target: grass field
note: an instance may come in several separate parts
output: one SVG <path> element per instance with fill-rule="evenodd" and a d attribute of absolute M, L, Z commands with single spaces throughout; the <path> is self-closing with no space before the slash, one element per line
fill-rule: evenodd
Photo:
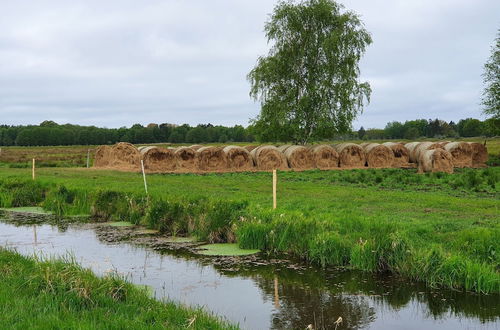
<path fill-rule="evenodd" d="M 141 174 L 111 171 L 63 168 L 38 169 L 36 183 L 30 180 L 31 173 L 29 169 L 0 168 L 0 207 L 40 205 L 59 214 L 91 214 L 97 220 L 129 221 L 143 224 L 170 234 L 181 235 L 196 235 L 199 239 L 214 242 L 238 242 L 242 247 L 274 252 L 285 252 L 322 265 L 335 265 L 370 271 L 388 271 L 426 282 L 430 285 L 440 285 L 479 292 L 500 292 L 500 209 L 500 168 L 464 169 L 452 174 L 439 173 L 420 175 L 414 170 L 391 169 L 383 170 L 371 170 L 279 172 L 278 197 L 278 210 L 272 210 L 271 173 L 249 173 L 148 175 L 149 196 L 145 195 Z"/>
<path fill-rule="evenodd" d="M 76 264 L 59 260 L 39 261 L 0 248 L 0 316 L 0 326 L 5 329 L 152 329 L 183 329 L 187 328 L 200 329 L 237 329 L 202 311 L 179 306 L 172 303 L 164 303 L 149 297 L 146 291 L 122 280 L 115 276 L 98 278 L 89 271 L 81 268 Z"/>

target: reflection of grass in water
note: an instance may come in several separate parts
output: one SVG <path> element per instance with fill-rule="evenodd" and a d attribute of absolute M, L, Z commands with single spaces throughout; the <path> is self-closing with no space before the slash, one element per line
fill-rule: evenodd
<path fill-rule="evenodd" d="M 254 254 L 260 252 L 259 250 L 255 249 L 243 249 L 239 248 L 238 244 L 210 244 L 206 245 L 203 245 L 198 248 L 203 249 L 197 252 L 204 255 L 221 256 L 238 256 L 249 255 Z"/>
<path fill-rule="evenodd" d="M 52 212 L 44 210 L 43 208 L 39 207 L 16 207 L 12 208 L 0 208 L 0 210 L 4 211 L 8 211 L 22 213 L 41 214 L 52 214 Z"/>

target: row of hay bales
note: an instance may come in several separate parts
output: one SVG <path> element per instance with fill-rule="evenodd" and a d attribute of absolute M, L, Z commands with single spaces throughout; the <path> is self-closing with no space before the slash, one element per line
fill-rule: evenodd
<path fill-rule="evenodd" d="M 418 166 L 420 171 L 425 172 L 441 171 L 452 172 L 454 167 L 466 167 L 483 166 L 487 158 L 487 150 L 482 144 L 476 143 L 454 142 L 414 142 L 405 144 L 390 142 L 381 144 L 375 143 L 365 143 L 361 144 L 345 143 L 333 145 L 315 145 L 310 147 L 293 145 L 273 146 L 269 145 L 240 147 L 236 146 L 215 147 L 195 145 L 189 147 L 167 148 L 152 146 L 141 147 L 137 148 L 131 144 L 122 142 L 112 146 L 102 146 L 97 149 L 95 159 L 94 166 L 102 168 L 112 168 L 124 170 L 140 170 L 140 161 L 143 160 L 145 169 L 149 172 L 194 172 L 270 170 L 277 169 L 293 169 L 297 170 L 318 169 L 361 168 L 365 167 L 378 168 L 394 168 Z"/>

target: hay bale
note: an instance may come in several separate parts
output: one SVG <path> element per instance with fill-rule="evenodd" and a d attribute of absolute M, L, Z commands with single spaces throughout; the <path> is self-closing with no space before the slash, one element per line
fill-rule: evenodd
<path fill-rule="evenodd" d="M 203 147 L 202 145 L 198 145 L 197 144 L 189 146 L 189 148 L 194 149 L 192 150 L 196 151 Z"/>
<path fill-rule="evenodd" d="M 416 159 L 415 161 L 411 156 L 414 150 L 421 142 L 409 142 L 411 143 L 407 143 L 404 145 L 407 150 L 408 150 L 409 160 L 410 162 L 415 163 L 416 163 Z"/>
<path fill-rule="evenodd" d="M 466 167 L 472 167 L 472 148 L 470 144 L 466 142 L 450 142 L 445 145 L 444 148 L 447 151 L 452 155 L 453 165 L 455 167 L 461 168 Z"/>
<path fill-rule="evenodd" d="M 363 148 L 356 144 L 352 143 L 343 143 L 334 146 L 339 155 L 339 166 L 347 168 L 360 168 L 365 166 L 366 160 L 366 156 Z"/>
<path fill-rule="evenodd" d="M 215 171 L 226 170 L 228 167 L 228 160 L 226 155 L 221 147 L 202 147 L 196 151 L 195 160 L 196 165 L 199 170 L 204 171 Z"/>
<path fill-rule="evenodd" d="M 242 147 L 247 150 L 249 152 L 253 151 L 254 149 L 258 147 L 259 146 L 252 145 L 249 145 Z"/>
<path fill-rule="evenodd" d="M 307 147 L 296 145 L 287 147 L 284 153 L 287 160 L 289 167 L 295 169 L 301 170 L 310 169 L 314 168 L 314 160 L 312 152 Z"/>
<path fill-rule="evenodd" d="M 410 161 L 417 164 L 420 157 L 420 155 L 423 151 L 432 149 L 441 148 L 439 143 L 431 142 L 419 142 L 413 149 L 410 153 Z"/>
<path fill-rule="evenodd" d="M 249 151 L 244 148 L 236 146 L 227 146 L 223 148 L 223 152 L 226 154 L 227 160 L 228 168 L 232 170 L 249 170 L 253 169 L 254 163 Z"/>
<path fill-rule="evenodd" d="M 332 147 L 328 145 L 316 145 L 310 148 L 313 156 L 314 163 L 316 168 L 323 169 L 327 169 L 338 168 L 339 164 L 339 156 L 336 150 Z"/>
<path fill-rule="evenodd" d="M 277 147 L 279 151 L 283 153 L 284 154 L 287 149 L 293 145 L 287 144 L 286 145 L 282 145 Z"/>
<path fill-rule="evenodd" d="M 128 170 L 140 170 L 140 163 L 141 155 L 137 148 L 133 145 L 129 143 L 123 142 L 115 144 L 112 148 L 112 161 L 110 165 L 115 168 L 119 169 Z"/>
<path fill-rule="evenodd" d="M 98 147 L 95 153 L 94 163 L 93 166 L 96 167 L 105 167 L 110 166 L 113 157 L 112 154 L 112 147 L 111 147 L 107 145 L 103 145 Z"/>
<path fill-rule="evenodd" d="M 471 145 L 472 159 L 472 166 L 475 167 L 486 167 L 486 164 L 485 164 L 488 160 L 488 154 L 487 147 L 481 143 L 473 142 L 469 142 L 470 147 Z"/>
<path fill-rule="evenodd" d="M 383 145 L 391 149 L 394 155 L 392 167 L 404 167 L 408 165 L 409 161 L 409 152 L 407 148 L 402 143 L 386 142 L 387 143 L 383 143 Z"/>
<path fill-rule="evenodd" d="M 180 147 L 176 149 L 175 148 L 174 152 L 176 163 L 176 168 L 177 170 L 186 171 L 195 171 L 196 169 L 195 158 L 196 151 L 192 149 L 189 147 Z"/>
<path fill-rule="evenodd" d="M 389 147 L 376 143 L 364 144 L 363 148 L 365 152 L 366 156 L 366 162 L 368 167 L 377 168 L 387 168 L 391 167 L 394 161 L 394 156 L 392 151 Z"/>
<path fill-rule="evenodd" d="M 176 159 L 175 155 L 174 150 L 171 149 L 161 148 L 153 146 L 150 146 L 139 149 L 144 163 L 145 170 L 156 172 L 167 172 L 175 170 L 176 166 Z"/>
<path fill-rule="evenodd" d="M 284 154 L 279 151 L 275 146 L 271 146 L 261 146 L 252 150 L 251 155 L 256 166 L 260 170 L 288 169 L 288 163 Z"/>
<path fill-rule="evenodd" d="M 418 163 L 418 173 L 429 172 L 440 172 L 453 173 L 453 158 L 451 154 L 447 151 L 441 148 L 436 148 L 434 149 L 430 149 L 424 150 L 420 153 L 420 157 Z"/>
<path fill-rule="evenodd" d="M 449 143 L 451 143 L 451 141 L 439 141 L 441 142 L 437 142 L 435 143 L 439 143 L 440 147 L 444 149 L 445 146 Z"/>

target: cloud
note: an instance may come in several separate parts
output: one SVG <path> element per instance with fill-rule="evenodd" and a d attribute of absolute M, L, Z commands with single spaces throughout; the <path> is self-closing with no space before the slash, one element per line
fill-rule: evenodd
<path fill-rule="evenodd" d="M 263 31 L 264 23 L 276 2 L 267 0 L 249 1 L 180 1 L 176 0 L 139 2 L 129 0 L 91 1 L 31 1 L 0 2 L 0 123 L 13 124 L 38 123 L 47 119 L 64 122 L 113 127 L 128 126 L 135 123 L 163 122 L 184 123 L 245 124 L 259 112 L 259 106 L 248 97 L 249 85 L 245 78 L 259 56 L 267 52 L 268 46 Z M 383 127 L 387 121 L 437 117 L 449 120 L 480 116 L 479 99 L 482 87 L 481 79 L 482 67 L 489 55 L 498 25 L 500 6 L 497 1 L 444 0 L 437 2 L 426 0 L 402 1 L 350 0 L 344 2 L 345 7 L 360 14 L 374 40 L 361 64 L 363 79 L 370 82 L 373 90 L 372 101 L 355 123 L 354 127 Z"/>

